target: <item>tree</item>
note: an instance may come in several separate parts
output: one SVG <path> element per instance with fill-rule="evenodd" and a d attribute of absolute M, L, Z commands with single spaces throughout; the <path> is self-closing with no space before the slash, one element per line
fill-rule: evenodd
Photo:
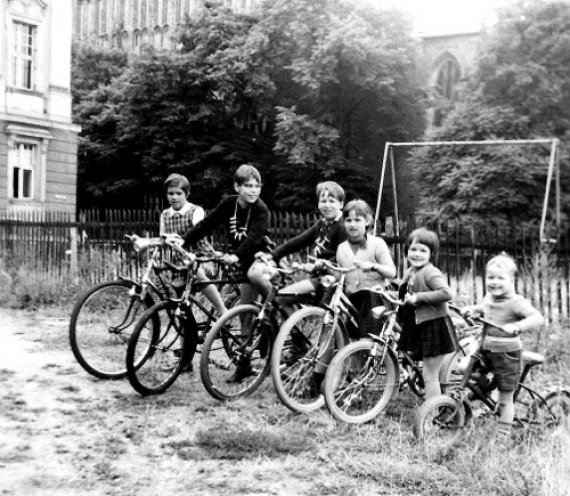
<path fill-rule="evenodd" d="M 375 195 L 373 178 L 385 140 L 416 137 L 423 130 L 421 93 L 413 81 L 413 45 L 406 33 L 407 25 L 397 14 L 350 6 L 331 0 L 278 0 L 264 3 L 259 17 L 236 14 L 220 7 L 210 6 L 197 18 L 189 20 L 180 38 L 179 52 L 149 52 L 132 58 L 120 77 L 113 77 L 107 86 L 94 88 L 76 109 L 84 130 L 83 163 L 91 172 L 83 177 L 97 179 L 97 184 L 81 184 L 82 188 L 103 193 L 127 191 L 143 193 L 155 191 L 168 171 L 184 172 L 194 186 L 193 199 L 210 207 L 231 184 L 232 173 L 240 163 L 251 162 L 259 166 L 264 177 L 264 196 L 273 208 L 314 209 L 314 187 L 319 180 L 335 179 L 347 186 L 350 193 L 372 201 Z M 112 184 L 91 169 L 112 170 Z"/>
<path fill-rule="evenodd" d="M 451 112 L 442 126 L 432 137 L 437 140 L 521 139 L 560 137 L 563 143 L 568 142 L 570 117 L 570 4 L 563 2 L 525 2 L 501 11 L 497 23 L 487 35 L 477 69 L 461 92 L 456 106 Z M 412 153 L 412 164 L 421 182 L 422 199 L 421 206 L 427 213 L 439 215 L 469 215 L 479 219 L 490 218 L 528 220 L 539 219 L 544 196 L 549 148 L 540 146 L 524 147 L 499 147 L 423 148 Z M 569 157 L 562 155 L 563 164 Z"/>

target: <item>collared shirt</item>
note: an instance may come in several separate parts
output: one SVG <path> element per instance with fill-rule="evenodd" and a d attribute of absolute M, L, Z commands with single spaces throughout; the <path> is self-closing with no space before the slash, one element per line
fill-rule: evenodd
<path fill-rule="evenodd" d="M 188 202 L 186 202 L 181 209 L 177 211 L 171 207 L 163 211 L 160 218 L 160 235 L 171 234 L 175 233 L 182 236 L 185 232 L 203 219 L 205 214 L 203 208 Z"/>

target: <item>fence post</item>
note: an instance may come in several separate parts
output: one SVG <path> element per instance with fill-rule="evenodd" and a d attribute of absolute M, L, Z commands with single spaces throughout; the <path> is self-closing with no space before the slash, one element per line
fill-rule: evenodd
<path fill-rule="evenodd" d="M 70 272 L 74 283 L 78 282 L 78 227 L 70 227 L 70 247 L 69 251 L 70 255 Z"/>

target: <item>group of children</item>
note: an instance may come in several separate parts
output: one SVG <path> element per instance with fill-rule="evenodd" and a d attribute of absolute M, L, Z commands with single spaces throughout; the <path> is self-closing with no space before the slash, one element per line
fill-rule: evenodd
<path fill-rule="evenodd" d="M 272 287 L 268 276 L 268 264 L 276 263 L 285 256 L 306 249 L 317 258 L 335 260 L 340 266 L 356 268 L 347 274 L 345 291 L 360 313 L 358 338 L 375 331 L 369 310 L 377 304 L 377 295 L 367 290 L 379 284 L 386 285 L 396 277 L 396 268 L 387 245 L 382 238 L 372 234 L 374 219 L 372 208 L 362 200 L 352 200 L 345 205 L 345 191 L 334 181 L 318 183 L 316 190 L 320 218 L 314 225 L 299 235 L 272 249 L 268 245 L 269 209 L 260 198 L 262 184 L 259 171 L 249 163 L 239 166 L 234 176 L 235 195 L 227 196 L 206 216 L 201 208 L 189 202 L 190 186 L 188 180 L 180 174 L 171 174 L 165 181 L 166 197 L 171 206 L 161 214 L 160 235 L 179 234 L 187 245 L 194 244 L 221 226 L 228 235 L 231 252 L 226 261 L 235 264 L 247 277 L 248 283 L 241 286 L 241 302 L 252 302 L 259 296 L 266 297 Z M 442 272 L 436 267 L 439 245 L 437 234 L 422 227 L 410 233 L 406 243 L 408 267 L 400 283 L 400 297 L 407 303 L 401 308 L 399 317 L 403 328 L 399 346 L 423 362 L 426 398 L 440 394 L 439 371 L 446 355 L 459 349 L 454 326 L 448 314 L 447 304 L 454 296 Z M 466 314 L 480 314 L 513 335 L 508 336 L 490 331 L 483 347 L 486 362 L 495 379 L 499 391 L 500 431 L 507 435 L 514 418 L 513 395 L 522 369 L 520 332 L 535 330 L 543 324 L 543 318 L 527 299 L 515 292 L 516 263 L 507 254 L 501 254 L 492 258 L 486 265 L 486 294 L 481 305 L 465 309 Z M 314 292 L 319 284 L 319 277 L 311 277 L 281 289 L 281 294 L 298 295 Z M 207 285 L 204 292 L 219 313 L 225 312 L 225 306 L 214 285 Z M 247 372 L 238 370 L 232 380 L 241 381 Z M 202 271 L 198 276 L 201 280 L 208 281 Z"/>

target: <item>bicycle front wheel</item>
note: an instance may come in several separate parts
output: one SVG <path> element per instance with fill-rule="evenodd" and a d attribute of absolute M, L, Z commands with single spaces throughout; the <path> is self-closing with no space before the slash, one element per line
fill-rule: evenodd
<path fill-rule="evenodd" d="M 245 397 L 253 393 L 260 385 L 269 372 L 271 348 L 273 339 L 271 324 L 258 318 L 260 308 L 254 305 L 244 304 L 235 307 L 222 315 L 215 324 L 207 335 L 202 350 L 200 365 L 201 378 L 204 386 L 211 396 L 219 400 L 225 401 Z"/>
<path fill-rule="evenodd" d="M 368 339 L 364 339 L 352 343 L 341 349 L 333 359 L 327 370 L 324 389 L 326 405 L 333 416 L 338 420 L 349 423 L 364 423 L 372 420 L 384 411 L 393 395 L 397 390 L 399 383 L 397 358 L 385 346 L 374 342 Z"/>
<path fill-rule="evenodd" d="M 126 366 L 129 382 L 136 391 L 143 395 L 159 394 L 165 391 L 173 384 L 185 365 L 190 363 L 196 350 L 197 338 L 194 319 L 189 321 L 179 315 L 177 303 L 170 301 L 164 301 L 156 304 L 142 315 L 138 321 L 128 344 L 126 356 Z"/>
<path fill-rule="evenodd" d="M 315 372 L 325 375 L 329 363 L 336 352 L 346 343 L 342 330 L 339 326 L 325 326 L 324 319 L 326 312 L 323 308 L 315 307 L 306 307 L 295 312 L 284 322 L 279 331 L 273 348 L 271 360 L 271 372 L 274 386 L 281 401 L 292 411 L 300 413 L 307 413 L 324 406 L 324 396 L 321 394 L 319 384 L 315 383 Z"/>
<path fill-rule="evenodd" d="M 138 319 L 154 302 L 151 296 L 147 295 L 143 302 L 140 298 L 140 285 L 133 281 L 127 280 L 115 280 L 101 283 L 91 288 L 80 297 L 73 309 L 70 320 L 69 337 L 72 351 L 77 361 L 89 374 L 102 379 L 118 379 L 126 376 L 125 355 L 128 341 Z"/>
<path fill-rule="evenodd" d="M 446 395 L 442 394 L 428 399 L 417 409 L 414 420 L 413 431 L 417 439 L 434 448 L 449 448 L 461 438 L 465 421 L 465 409 L 463 404 Z"/>

